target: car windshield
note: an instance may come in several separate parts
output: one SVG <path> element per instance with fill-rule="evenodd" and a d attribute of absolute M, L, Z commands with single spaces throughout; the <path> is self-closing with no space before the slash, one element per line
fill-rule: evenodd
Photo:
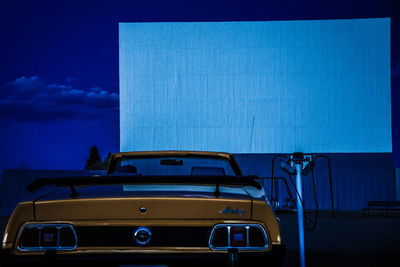
<path fill-rule="evenodd" d="M 209 175 L 213 176 L 236 175 L 228 160 L 219 158 L 188 157 L 163 157 L 161 158 L 121 158 L 118 162 L 114 174 L 155 175 Z"/>

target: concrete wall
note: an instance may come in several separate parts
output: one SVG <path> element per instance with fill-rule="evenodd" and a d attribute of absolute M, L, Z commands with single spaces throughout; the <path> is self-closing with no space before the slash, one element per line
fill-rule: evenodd
<path fill-rule="evenodd" d="M 334 204 L 334 208 L 338 210 L 360 210 L 368 206 L 368 201 L 392 201 L 396 200 L 394 168 L 393 170 L 392 155 L 389 153 L 365 153 L 361 154 L 355 153 L 327 153 L 330 160 L 332 172 L 332 181 Z M 236 156 L 244 174 L 251 175 L 257 175 L 261 177 L 271 177 L 273 154 L 237 154 Z M 328 162 L 324 159 L 320 158 L 316 162 L 314 170 L 315 177 L 316 191 L 319 208 L 327 210 L 331 208 Z M 305 204 L 307 209 L 315 209 L 311 172 L 308 176 L 303 177 L 303 193 Z M 279 166 L 280 158 L 275 159 L 274 177 L 284 177 L 289 185 L 291 191 L 294 198 L 296 197 L 296 193 L 287 174 L 281 170 Z M 279 193 L 278 199 L 281 209 L 288 197 L 287 191 L 283 183 L 281 182 L 278 189 Z M 270 180 L 267 180 L 264 186 L 270 199 L 271 185 Z"/>

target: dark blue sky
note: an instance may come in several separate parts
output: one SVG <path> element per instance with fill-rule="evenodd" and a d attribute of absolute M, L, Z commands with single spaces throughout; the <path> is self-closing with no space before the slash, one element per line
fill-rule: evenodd
<path fill-rule="evenodd" d="M 207 1 L 129 1 L 125 0 L 37 1 L 0 0 L 0 169 L 22 167 L 40 169 L 82 169 L 91 146 L 96 144 L 103 157 L 109 152 L 119 152 L 118 75 L 118 22 L 185 21 L 227 21 L 325 19 L 385 17 L 391 17 L 392 39 L 392 89 L 394 102 L 399 103 L 400 51 L 400 1 L 367 0 L 349 1 L 295 1 L 291 0 L 273 1 Z M 400 125 L 400 109 L 393 105 L 393 124 Z M 400 146 L 396 138 L 393 145 Z M 394 132 L 394 136 L 400 136 L 399 132 Z"/>

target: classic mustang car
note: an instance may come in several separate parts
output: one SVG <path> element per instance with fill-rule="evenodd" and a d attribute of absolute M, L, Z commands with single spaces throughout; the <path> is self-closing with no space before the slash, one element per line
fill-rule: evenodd
<path fill-rule="evenodd" d="M 243 176 L 233 154 L 212 152 L 159 151 L 157 152 L 129 152 L 112 154 L 106 176 L 42 178 L 36 180 L 27 187 L 35 195 L 32 200 L 19 203 L 9 220 L 4 235 L 1 254 L 1 263 L 5 265 L 31 263 L 58 265 L 65 263 L 69 265 L 75 261 L 109 265 L 136 264 L 200 265 L 209 264 L 223 266 L 282 266 L 285 252 L 278 222 L 268 203 L 264 190 L 255 176 Z"/>

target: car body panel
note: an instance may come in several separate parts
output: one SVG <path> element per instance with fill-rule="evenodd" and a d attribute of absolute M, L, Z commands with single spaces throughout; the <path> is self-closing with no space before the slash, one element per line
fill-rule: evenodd
<path fill-rule="evenodd" d="M 251 211 L 251 201 L 247 200 L 233 199 L 186 198 L 176 197 L 141 197 L 139 198 L 111 198 L 79 199 L 42 201 L 35 203 L 36 213 L 36 219 L 40 221 L 47 220 L 86 220 L 95 219 L 97 220 L 108 219 L 112 220 L 117 219 L 134 219 L 138 218 L 143 219 L 189 219 L 237 219 L 241 218 L 250 219 Z M 228 205 L 244 211 L 242 216 L 234 214 L 221 213 Z M 143 214 L 140 210 L 141 207 L 146 207 L 147 211 Z"/>
<path fill-rule="evenodd" d="M 243 177 L 239 167 L 232 154 L 215 152 L 158 151 L 154 152 L 141 152 L 119 153 L 112 155 L 111 161 L 114 162 L 123 157 L 210 157 L 229 161 L 237 176 L 222 178 L 210 176 L 202 182 L 202 176 L 181 176 L 170 184 L 167 177 L 151 177 L 155 179 L 146 180 L 146 176 L 126 176 L 135 179 L 141 179 L 139 184 L 134 183 L 124 184 L 109 184 L 110 181 L 127 181 L 126 179 L 114 180 L 112 163 L 110 164 L 109 177 L 85 180 L 83 185 L 68 184 L 64 177 L 60 186 L 52 181 L 46 186 L 47 179 L 33 187 L 36 191 L 33 200 L 19 203 L 8 223 L 3 240 L 3 249 L 9 250 L 13 256 L 32 256 L 47 255 L 46 250 L 26 251 L 19 249 L 18 244 L 23 227 L 31 225 L 62 224 L 72 225 L 78 233 L 77 247 L 72 250 L 57 250 L 57 255 L 71 256 L 82 255 L 134 255 L 142 257 L 144 255 L 195 255 L 202 254 L 210 256 L 229 253 L 209 248 L 209 240 L 212 228 L 218 224 L 235 225 L 258 224 L 265 230 L 267 246 L 261 251 L 254 250 L 240 251 L 240 254 L 268 256 L 271 251 L 282 247 L 282 240 L 278 222 L 266 198 L 264 189 L 251 177 Z M 147 227 L 153 231 L 160 229 L 169 229 L 183 233 L 190 233 L 196 229 L 203 231 L 202 241 L 193 245 L 158 245 L 138 246 L 134 240 L 134 230 L 142 227 Z M 129 241 L 123 245 L 114 242 L 112 246 L 96 243 L 97 238 L 107 238 L 94 235 L 92 243 L 83 243 L 83 234 L 89 229 L 100 229 L 100 233 L 112 234 L 115 229 L 123 231 L 123 237 Z M 76 182 L 82 182 L 81 178 L 70 178 Z M 95 183 L 102 180 L 101 184 Z"/>

